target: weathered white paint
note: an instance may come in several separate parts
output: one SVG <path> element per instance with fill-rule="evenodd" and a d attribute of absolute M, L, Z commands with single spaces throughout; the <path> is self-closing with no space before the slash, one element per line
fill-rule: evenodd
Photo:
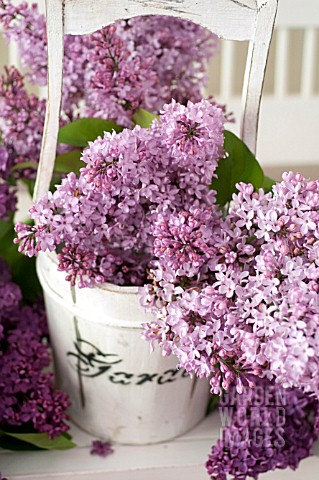
<path fill-rule="evenodd" d="M 64 46 L 63 13 L 63 4 L 62 0 L 49 0 L 47 4 L 47 26 L 48 48 L 48 96 L 47 100 L 46 113 L 40 158 L 34 192 L 34 199 L 38 199 L 48 191 L 53 172 L 59 126 L 59 118 L 61 105 L 62 91 L 63 63 Z"/>
<path fill-rule="evenodd" d="M 48 189 L 54 165 L 58 127 L 58 114 L 61 102 L 62 76 L 62 65 L 63 57 L 62 53 L 63 37 L 65 33 L 81 34 L 90 32 L 121 18 L 128 18 L 139 15 L 156 14 L 177 16 L 197 22 L 209 28 L 223 38 L 234 40 L 250 40 L 249 53 L 247 59 L 243 92 L 243 111 L 241 123 L 241 136 L 251 150 L 255 152 L 260 101 L 268 53 L 278 4 L 278 0 L 240 0 L 204 0 L 200 1 L 192 0 L 124 0 L 120 2 L 113 0 L 101 0 L 94 2 L 87 0 L 47 0 L 48 43 L 49 59 L 48 98 L 47 110 L 40 161 L 34 196 L 35 200 L 44 194 Z"/>
<path fill-rule="evenodd" d="M 208 0 L 110 0 L 101 0 L 93 2 L 89 0 L 65 0 L 65 33 L 80 34 L 92 32 L 117 20 L 142 15 L 169 15 L 187 19 L 200 24 L 208 28 L 225 39 L 244 40 L 251 40 L 254 36 L 254 23 L 257 7 L 255 0 Z"/>
<path fill-rule="evenodd" d="M 255 22 L 255 32 L 254 39 L 250 42 L 246 66 L 242 96 L 242 102 L 241 133 L 241 137 L 245 142 L 254 154 L 256 149 L 259 111 L 263 84 L 265 75 L 265 71 L 268 55 L 278 4 L 278 0 L 270 0 L 267 2 L 263 2 L 257 12 Z"/>

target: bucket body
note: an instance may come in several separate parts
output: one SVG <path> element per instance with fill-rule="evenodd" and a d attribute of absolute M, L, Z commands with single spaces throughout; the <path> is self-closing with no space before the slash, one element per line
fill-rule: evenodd
<path fill-rule="evenodd" d="M 120 443 L 129 444 L 145 444 L 166 441 L 184 433 L 193 427 L 204 417 L 209 397 L 209 384 L 207 379 L 190 378 L 185 371 L 176 369 L 177 360 L 175 356 L 164 357 L 158 347 L 151 353 L 149 343 L 141 338 L 142 329 L 141 324 L 146 322 L 151 318 L 139 305 L 137 287 L 122 287 L 106 284 L 89 289 L 72 288 L 64 279 L 66 273 L 57 271 L 57 262 L 55 254 L 41 253 L 37 261 L 38 275 L 43 288 L 55 366 L 57 386 L 68 393 L 72 404 L 69 411 L 71 419 L 79 426 L 93 435 Z"/>

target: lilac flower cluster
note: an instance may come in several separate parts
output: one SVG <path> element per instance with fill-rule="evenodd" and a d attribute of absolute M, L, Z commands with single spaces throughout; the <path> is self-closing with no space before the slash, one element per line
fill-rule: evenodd
<path fill-rule="evenodd" d="M 13 163 L 13 159 L 12 150 L 2 145 L 0 147 L 0 178 L 3 180 L 7 180 L 9 177 L 11 168 Z"/>
<path fill-rule="evenodd" d="M 13 5 L 9 0 L 0 0 L 0 21 L 3 25 L 5 38 L 9 41 L 13 41 L 17 43 L 23 68 L 27 78 L 31 83 L 43 86 L 47 84 L 47 49 L 46 24 L 44 15 L 39 14 L 37 4 L 30 5 L 25 2 L 18 5 Z M 85 66 L 87 62 L 86 56 L 87 50 L 85 45 L 79 36 L 67 36 L 65 42 L 64 77 L 64 86 L 63 105 L 64 115 L 72 118 L 74 108 L 83 97 L 84 93 L 84 78 L 83 74 Z"/>
<path fill-rule="evenodd" d="M 279 468 L 283 469 L 289 467 L 296 470 L 300 461 L 311 454 L 311 448 L 318 435 L 314 431 L 314 416 L 318 408 L 318 401 L 312 397 L 296 389 L 284 389 L 277 385 L 271 384 L 264 379 L 258 381 L 256 387 L 252 389 L 245 395 L 238 395 L 233 388 L 220 403 L 219 410 L 226 424 L 221 437 L 213 448 L 206 465 L 207 470 L 212 480 L 244 480 L 251 478 L 257 480 L 260 474 Z"/>
<path fill-rule="evenodd" d="M 136 50 L 132 50 L 133 43 L 123 39 L 116 23 L 91 35 L 87 40 L 87 45 L 89 50 L 88 58 L 92 72 L 89 76 L 86 97 L 88 105 L 86 112 L 91 115 L 106 118 L 113 118 L 118 124 L 130 127 L 132 123 L 131 117 L 140 107 L 145 106 L 144 95 L 156 97 L 154 86 L 156 82 L 156 73 L 152 68 L 155 58 L 146 58 L 139 54 Z"/>
<path fill-rule="evenodd" d="M 46 85 L 47 69 L 46 32 L 45 17 L 39 14 L 37 4 L 28 5 L 26 1 L 17 6 L 6 0 L 0 0 L 0 21 L 3 26 L 5 38 L 9 41 L 13 41 L 18 43 L 22 66 L 28 69 L 27 75 L 29 80 L 40 85 Z"/>
<path fill-rule="evenodd" d="M 154 113 L 158 113 L 164 104 L 170 102 L 173 97 L 179 103 L 186 104 L 188 100 L 198 102 L 202 97 L 202 90 L 208 80 L 205 72 L 209 59 L 218 52 L 218 38 L 207 30 L 193 23 L 171 17 L 159 16 L 133 18 L 127 21 L 120 21 L 88 37 L 86 41 L 89 62 L 86 89 L 87 113 L 93 115 L 116 120 L 119 124 L 130 127 L 132 123 L 131 117 L 138 108 L 142 107 Z"/>
<path fill-rule="evenodd" d="M 13 166 L 26 162 L 37 162 L 39 157 L 44 120 L 45 106 L 45 101 L 39 99 L 34 95 L 28 94 L 24 85 L 23 77 L 15 67 L 5 68 L 5 74 L 0 77 L 0 106 L 1 110 L 0 127 L 3 145 L 0 149 L 0 174 L 3 178 L 7 178 L 12 171 Z M 34 175 L 35 169 L 26 168 L 23 172 L 17 170 L 13 173 L 15 177 L 22 175 L 26 178 Z"/>
<path fill-rule="evenodd" d="M 81 103 L 81 112 L 86 116 L 95 116 L 113 120 L 125 126 L 132 127 L 132 114 L 141 106 L 157 114 L 162 106 L 173 98 L 184 104 L 189 100 L 196 102 L 202 98 L 202 89 L 207 79 L 205 72 L 209 59 L 218 52 L 218 38 L 204 28 L 187 21 L 170 17 L 156 16 L 135 18 L 128 21 L 120 21 L 93 34 L 85 36 L 67 35 L 65 41 L 63 104 L 63 116 L 72 119 L 77 115 Z M 15 6 L 8 0 L 0 0 L 0 21 L 4 28 L 6 38 L 17 42 L 27 76 L 30 81 L 43 86 L 46 82 L 47 56 L 46 28 L 44 16 L 39 14 L 36 5 L 30 7 L 25 3 Z"/>
<path fill-rule="evenodd" d="M 4 183 L 0 183 L 0 220 L 9 220 L 10 214 L 16 210 L 16 204 L 17 200 L 15 192 L 15 190 L 11 188 L 9 184 L 5 182 Z"/>
<path fill-rule="evenodd" d="M 197 102 L 202 98 L 202 89 L 207 83 L 207 64 L 210 58 L 219 52 L 219 40 L 217 36 L 212 34 L 207 30 L 194 23 L 171 17 L 159 16 L 148 16 L 141 18 L 137 17 L 117 25 L 121 37 L 128 43 L 134 44 L 134 51 L 151 64 L 151 68 L 155 75 L 155 83 L 152 90 L 145 90 L 144 108 L 153 111 L 159 111 L 165 103 L 169 103 L 173 97 L 178 102 L 184 104 L 188 101 Z"/>
<path fill-rule="evenodd" d="M 210 208 L 214 201 L 214 193 L 208 187 L 217 165 L 217 161 L 223 153 L 223 131 L 225 118 L 222 110 L 204 99 L 195 105 L 190 101 L 186 107 L 174 102 L 165 106 L 159 122 L 154 120 L 149 130 L 137 127 L 133 130 L 126 129 L 121 134 L 106 133 L 104 138 L 99 138 L 84 151 L 83 156 L 86 167 L 82 169 L 79 178 L 70 173 L 53 194 L 49 193 L 30 209 L 30 215 L 37 225 L 33 227 L 20 223 L 15 227 L 18 234 L 17 243 L 21 242 L 19 249 L 31 257 L 41 250 L 53 250 L 60 246 L 63 250 L 59 251 L 60 270 L 67 271 L 67 278 L 73 284 L 79 279 L 79 286 L 89 286 L 106 281 L 122 285 L 142 285 L 146 279 L 146 270 L 153 253 L 153 240 L 152 229 L 156 218 L 160 215 L 166 216 L 174 210 L 184 210 L 205 205 Z"/>
<path fill-rule="evenodd" d="M 0 371 L 0 424 L 3 429 L 20 426 L 33 429 L 38 432 L 47 432 L 51 439 L 68 430 L 66 409 L 70 405 L 66 394 L 53 388 L 53 377 L 51 373 L 42 373 L 43 369 L 48 367 L 50 363 L 50 358 L 47 341 L 47 331 L 45 315 L 43 306 L 37 303 L 32 306 L 25 306 L 21 305 L 22 295 L 19 286 L 12 282 L 9 269 L 2 259 L 0 265 Z"/>
<path fill-rule="evenodd" d="M 274 186 L 271 193 L 266 194 L 261 190 L 256 193 L 251 185 L 240 184 L 226 218 L 218 220 L 216 214 L 209 217 L 205 207 L 154 219 L 153 235 L 156 255 L 150 275 L 152 282 L 143 289 L 142 304 L 156 315 L 156 319 L 145 327 L 145 337 L 153 343 L 158 341 L 165 354 L 174 353 L 179 359 L 181 367 L 201 377 L 213 375 L 211 379 L 212 392 L 219 394 L 235 383 L 239 392 L 253 384 L 253 377 L 266 375 L 286 387 L 296 387 L 319 395 L 318 371 L 319 367 L 318 334 L 319 308 L 318 296 L 319 260 L 319 214 L 318 210 L 319 182 L 307 181 L 301 175 L 290 173 L 283 174 L 283 181 Z"/>
<path fill-rule="evenodd" d="M 12 150 L 8 149 L 4 146 L 0 146 L 0 220 L 9 220 L 16 208 L 17 201 L 15 188 L 9 183 L 9 176 L 12 163 Z"/>
<path fill-rule="evenodd" d="M 16 165 L 26 162 L 38 160 L 40 149 L 41 134 L 43 129 L 44 113 L 44 103 L 39 101 L 35 96 L 27 94 L 23 84 L 23 79 L 20 73 L 13 67 L 9 69 L 5 68 L 5 74 L 0 76 L 0 106 L 1 110 L 0 127 L 0 220 L 8 220 L 10 216 L 16 209 L 16 198 L 15 189 L 13 185 L 18 178 L 30 178 L 34 177 L 34 168 L 15 169 Z"/>
<path fill-rule="evenodd" d="M 236 382 L 238 391 L 242 392 L 244 384 L 252 385 L 250 378 L 251 374 L 258 374 L 261 368 L 257 368 L 241 361 L 240 343 L 235 341 L 232 331 L 232 325 L 227 323 L 227 315 L 232 304 L 230 299 L 233 295 L 233 291 L 230 287 L 231 271 L 224 283 L 219 281 L 225 262 L 224 253 L 222 248 L 223 220 L 216 214 L 198 207 L 197 211 L 184 212 L 171 216 L 169 221 L 176 228 L 168 230 L 161 218 L 155 221 L 156 225 L 153 231 L 156 236 L 154 240 L 159 259 L 153 261 L 153 268 L 150 272 L 150 279 L 154 281 L 141 290 L 142 295 L 141 302 L 144 307 L 154 313 L 154 320 L 145 326 L 144 336 L 153 344 L 157 341 L 167 356 L 172 353 L 178 357 L 180 367 L 185 368 L 190 374 L 194 373 L 200 377 L 211 377 L 212 393 L 220 394 Z M 233 267 L 233 259 L 230 254 L 226 266 Z M 242 257 L 247 254 L 243 250 Z"/>
<path fill-rule="evenodd" d="M 318 257 L 319 239 L 319 214 L 318 210 L 319 188 L 319 181 L 308 181 L 300 175 L 291 172 L 283 175 L 283 181 L 273 187 L 273 194 L 264 195 L 262 191 L 254 195 L 248 186 L 241 186 L 239 195 L 235 197 L 230 219 L 235 229 L 240 227 L 242 238 L 254 248 L 254 272 L 236 287 L 236 299 L 233 315 L 241 314 L 242 322 L 251 327 L 255 337 L 255 343 L 242 349 L 246 361 L 254 360 L 260 365 L 268 364 L 269 377 L 273 376 L 286 387 L 296 386 L 319 396 L 319 386 L 317 374 L 319 368 L 318 333 L 319 312 L 318 293 L 319 263 Z M 243 326 L 234 326 L 234 335 L 242 338 L 244 343 L 247 338 Z"/>

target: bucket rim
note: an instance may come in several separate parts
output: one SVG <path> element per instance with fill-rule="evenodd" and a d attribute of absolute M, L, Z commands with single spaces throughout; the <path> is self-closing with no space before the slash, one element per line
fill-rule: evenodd
<path fill-rule="evenodd" d="M 98 289 L 103 291 L 107 291 L 112 293 L 138 295 L 140 287 L 136 286 L 123 286 L 114 284 L 107 282 L 102 282 L 104 283 L 94 285 L 93 289 Z M 56 268 L 58 263 L 57 259 L 57 255 L 55 251 L 39 252 L 39 257 L 45 257 L 55 264 Z"/>

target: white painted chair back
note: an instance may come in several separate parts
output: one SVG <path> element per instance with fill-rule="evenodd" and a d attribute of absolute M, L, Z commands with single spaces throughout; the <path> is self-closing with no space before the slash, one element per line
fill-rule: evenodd
<path fill-rule="evenodd" d="M 141 15 L 170 15 L 193 21 L 209 29 L 224 39 L 241 41 L 248 40 L 249 44 L 242 97 L 241 136 L 253 152 L 255 152 L 260 101 L 267 59 L 277 8 L 278 0 L 203 0 L 199 2 L 195 0 L 79 0 L 47 0 L 46 6 L 48 42 L 48 98 L 41 155 L 34 195 L 35 200 L 44 194 L 48 189 L 54 165 L 59 124 L 62 84 L 63 46 L 63 38 L 65 34 L 88 34 L 119 19 L 125 19 Z"/>

